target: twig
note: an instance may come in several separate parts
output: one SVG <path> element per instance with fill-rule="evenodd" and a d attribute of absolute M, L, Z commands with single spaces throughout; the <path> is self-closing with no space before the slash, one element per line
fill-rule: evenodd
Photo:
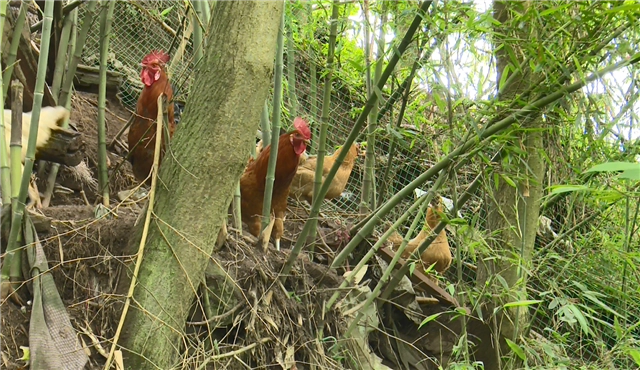
<path fill-rule="evenodd" d="M 193 322 L 187 321 L 186 324 L 195 326 L 198 325 L 207 325 L 215 321 L 221 320 L 233 314 L 234 313 L 243 306 L 245 305 L 245 302 L 240 302 L 235 306 L 228 311 L 224 313 L 219 315 L 213 316 L 204 321 Z"/>
<path fill-rule="evenodd" d="M 256 342 L 255 342 L 237 350 L 232 351 L 225 353 L 220 354 L 211 356 L 200 365 L 197 370 L 201 370 L 205 368 L 208 363 L 212 361 L 217 360 L 224 358 L 238 355 L 256 347 L 257 346 L 271 341 L 271 338 L 263 338 Z"/>
<path fill-rule="evenodd" d="M 158 17 L 150 12 L 140 4 L 140 2 L 135 1 L 128 2 L 128 4 L 134 5 L 139 10 L 144 13 L 158 23 L 162 28 L 176 38 L 177 32 L 174 30 L 168 25 Z"/>
<path fill-rule="evenodd" d="M 151 188 L 150 188 L 148 205 L 139 248 L 137 256 L 136 263 L 133 274 L 121 316 L 116 332 L 114 336 L 111 348 L 105 364 L 104 370 L 109 370 L 114 354 L 124 323 L 133 294 L 140 268 L 150 224 L 156 190 L 158 166 L 159 167 L 161 142 L 162 138 L 163 108 L 163 98 L 164 94 L 160 94 L 157 99 L 158 109 L 156 132 L 156 138 L 154 156 L 154 160 L 152 168 Z"/>

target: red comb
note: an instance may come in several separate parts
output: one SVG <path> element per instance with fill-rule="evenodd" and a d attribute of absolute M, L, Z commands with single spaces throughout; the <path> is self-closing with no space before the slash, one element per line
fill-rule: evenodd
<path fill-rule="evenodd" d="M 305 139 L 310 140 L 311 138 L 311 132 L 309 127 L 306 121 L 300 117 L 296 117 L 293 123 L 294 127 Z"/>
<path fill-rule="evenodd" d="M 154 50 L 144 57 L 142 61 L 142 64 L 149 64 L 153 62 L 154 61 L 159 61 L 165 64 L 169 62 L 169 55 L 160 50 Z"/>

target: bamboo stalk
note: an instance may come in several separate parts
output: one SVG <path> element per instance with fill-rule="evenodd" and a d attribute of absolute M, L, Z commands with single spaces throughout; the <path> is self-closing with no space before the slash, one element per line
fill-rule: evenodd
<path fill-rule="evenodd" d="M 297 117 L 297 107 L 296 84 L 295 57 L 295 50 L 293 36 L 293 29 L 295 17 L 293 13 L 293 1 L 289 2 L 290 15 L 289 22 L 289 27 L 287 27 L 287 67 L 288 79 L 287 77 L 288 87 L 289 113 L 291 117 Z"/>
<path fill-rule="evenodd" d="M 310 72 L 310 113 L 312 120 L 316 121 L 317 117 L 317 69 L 315 57 L 315 50 L 310 42 L 308 49 L 308 52 L 310 64 L 309 66 Z M 318 149 L 318 140 L 313 140 L 310 150 L 310 154 L 316 154 Z M 312 2 L 308 2 L 307 10 L 309 19 L 313 21 L 313 7 Z M 316 138 L 319 137 L 319 129 L 316 125 L 312 125 L 312 130 L 313 132 L 312 137 Z M 313 32 L 309 26 L 309 30 L 307 36 L 309 40 L 313 40 Z"/>
<path fill-rule="evenodd" d="M 56 58 L 51 91 L 53 97 L 59 105 L 60 103 L 59 97 L 63 76 L 67 68 L 67 55 L 71 32 L 74 25 L 74 18 L 72 13 L 78 12 L 76 8 L 72 12 L 65 16 L 64 22 L 60 37 Z M 42 160 L 38 162 L 38 177 L 43 177 L 46 171 L 48 164 L 46 161 Z M 69 52 L 69 57 L 72 55 Z"/>
<path fill-rule="evenodd" d="M 14 80 L 11 84 L 12 103 L 11 108 L 11 127 L 10 150 L 11 172 L 11 187 L 12 207 L 17 207 L 22 173 L 22 130 L 23 124 L 22 120 L 23 106 L 23 86 L 18 80 Z"/>
<path fill-rule="evenodd" d="M 99 69 L 100 81 L 98 99 L 98 166 L 99 182 L 102 195 L 102 203 L 105 207 L 109 207 L 109 192 L 106 141 L 106 127 L 105 118 L 106 100 L 107 62 L 111 29 L 115 3 L 114 1 L 108 1 L 108 4 L 103 5 L 101 16 L 101 24 L 100 71 Z"/>
<path fill-rule="evenodd" d="M 20 184 L 22 177 L 22 84 L 16 80 L 11 83 L 11 140 L 10 144 L 11 148 L 11 208 L 13 212 L 12 222 L 10 232 L 16 230 L 20 231 L 20 225 L 23 219 L 14 217 L 19 208 Z M 16 268 L 15 264 L 20 262 L 20 235 L 11 238 L 11 234 L 0 273 L 0 299 L 5 299 L 16 291 L 17 287 L 13 284 L 20 280 L 21 272 L 19 266 Z"/>
<path fill-rule="evenodd" d="M 361 215 L 365 215 L 375 208 L 370 203 L 373 175 L 372 167 L 373 165 L 373 146 L 367 141 L 364 168 L 364 174 L 361 189 L 359 211 Z M 369 18 L 369 0 L 364 0 L 362 5 L 364 16 L 364 45 L 365 71 L 365 86 L 367 96 L 372 96 L 374 80 L 373 82 L 371 75 L 372 56 L 371 47 L 372 40 L 369 29 L 371 25 Z M 374 119 L 372 114 L 377 108 L 377 101 L 368 116 L 367 121 L 368 121 L 367 128 L 372 127 Z M 368 130 L 367 140 L 370 138 L 371 132 Z"/>
<path fill-rule="evenodd" d="M 22 175 L 22 128 L 23 124 L 22 120 L 23 106 L 23 86 L 19 81 L 15 80 L 11 84 L 12 103 L 11 110 L 11 134 L 10 149 L 12 193 L 12 208 L 16 209 L 19 201 L 20 184 Z M 19 282 L 22 276 L 21 265 L 21 251 L 16 251 L 16 253 L 12 253 L 10 258 L 5 259 L 3 267 L 9 266 L 9 273 L 11 284 L 11 290 L 16 291 L 19 287 Z M 18 235 L 17 245 L 21 245 L 21 235 Z"/>
<path fill-rule="evenodd" d="M 193 47 L 195 58 L 194 64 L 197 64 L 202 58 L 204 54 L 203 43 L 203 27 L 200 21 L 202 18 L 201 1 L 192 1 L 191 4 L 192 5 L 191 9 L 193 28 L 194 28 L 193 35 Z"/>
<path fill-rule="evenodd" d="M 20 233 L 25 206 L 26 199 L 34 161 L 39 124 L 40 114 L 43 99 L 50 40 L 53 18 L 54 0 L 47 0 L 45 3 L 42 34 L 36 79 L 34 90 L 34 97 L 31 115 L 30 129 L 20 188 L 17 205 L 12 211 L 12 220 L 6 252 L 8 256 L 13 255 L 18 245 L 18 238 Z"/>
<path fill-rule="evenodd" d="M 25 23 L 26 16 L 29 5 L 28 1 L 22 0 L 18 16 L 15 22 L 8 56 L 7 57 L 6 69 L 4 72 L 2 77 L 4 86 L 2 91 L 5 96 L 7 95 L 14 67 L 14 64 L 17 58 L 17 52 L 19 45 L 23 28 Z M 2 26 L 2 31 L 4 28 L 4 17 L 3 15 Z"/>
<path fill-rule="evenodd" d="M 75 50 L 71 59 L 64 77 L 60 95 L 58 99 L 59 102 L 65 102 L 71 94 L 71 90 L 78 65 L 81 59 L 84 47 L 90 29 L 95 18 L 95 11 L 99 1 L 89 1 L 87 7 L 83 20 L 82 26 L 76 40 Z M 68 126 L 62 126 L 66 128 Z"/>
<path fill-rule="evenodd" d="M 54 98 L 59 102 L 59 97 L 62 81 L 67 65 L 67 51 L 71 32 L 73 25 L 73 14 L 69 13 L 65 18 L 64 21 L 57 53 L 51 91 Z"/>
<path fill-rule="evenodd" d="M 383 96 L 379 96 L 372 109 L 370 116 L 371 120 L 368 126 L 367 147 L 365 161 L 365 174 L 368 173 L 371 180 L 371 186 L 368 201 L 368 205 L 370 209 L 375 209 L 377 205 L 376 178 L 375 170 L 376 166 L 375 159 L 376 137 L 376 129 L 378 125 L 378 121 L 377 117 L 380 101 Z M 387 21 L 388 13 L 388 1 L 383 0 L 380 21 L 380 26 L 377 41 L 377 57 L 375 69 L 373 89 L 372 93 L 381 94 L 381 89 L 376 88 L 381 76 L 384 63 L 385 49 L 385 38 L 384 29 Z"/>
<path fill-rule="evenodd" d="M 275 179 L 275 174 L 277 159 L 281 112 L 283 64 L 284 12 L 283 12 L 277 39 L 276 58 L 274 80 L 274 93 L 272 119 L 271 146 L 265 185 L 265 191 L 263 201 L 263 217 L 261 227 L 263 231 L 270 221 L 273 187 Z"/>
<path fill-rule="evenodd" d="M 342 150 L 339 154 L 334 164 L 330 170 L 319 192 L 318 196 L 314 199 L 309 218 L 297 240 L 281 273 L 283 279 L 288 275 L 302 248 L 310 231 L 312 224 L 308 221 L 318 216 L 321 202 L 336 174 L 340 165 L 348 153 L 348 150 Z M 420 5 L 419 10 L 398 47 L 383 72 L 378 86 L 381 90 L 404 52 L 410 43 L 432 1 L 423 1 Z M 354 142 L 377 98 L 377 94 L 373 94 L 368 99 L 363 109 L 355 123 L 344 145 L 348 149 Z"/>
<path fill-rule="evenodd" d="M 332 83 L 333 79 L 335 50 L 337 35 L 338 18 L 340 6 L 338 1 L 334 0 L 332 4 L 332 12 L 330 20 L 330 28 L 329 47 L 327 56 L 326 73 L 323 96 L 323 103 L 320 130 L 320 136 L 318 140 L 318 152 L 316 160 L 316 166 L 314 179 L 313 196 L 312 200 L 314 204 L 322 186 L 322 181 L 324 165 L 324 158 L 326 154 L 326 139 L 329 123 Z M 312 240 L 315 240 L 317 225 L 317 218 L 311 218 L 311 227 L 309 233 Z M 314 250 L 313 245 L 310 248 L 312 254 Z M 346 148 L 343 152 L 349 152 Z"/>
<path fill-rule="evenodd" d="M 262 136 L 263 146 L 263 150 L 267 144 L 271 142 L 271 126 L 269 118 L 268 103 L 265 99 L 263 110 L 261 116 L 261 121 L 260 123 Z"/>
<path fill-rule="evenodd" d="M 241 196 L 240 185 L 239 181 L 234 194 L 232 210 L 233 212 L 234 227 L 239 230 L 242 230 L 241 205 Z M 255 152 L 255 146 L 253 146 L 254 150 Z"/>
<path fill-rule="evenodd" d="M 46 188 L 42 200 L 42 205 L 44 209 L 49 206 L 51 201 L 60 164 L 56 163 L 51 163 L 50 171 L 46 181 Z M 71 14 L 72 18 L 72 25 L 71 36 L 68 49 L 69 57 L 67 61 L 67 71 L 69 71 L 74 58 L 73 55 L 75 51 L 78 35 L 77 23 L 78 21 L 78 10 L 74 9 Z M 60 99 L 64 95 L 66 101 L 58 100 L 58 104 L 64 104 L 67 110 L 71 110 L 71 94 L 64 94 L 60 93 Z M 68 127 L 68 120 L 63 123 L 64 128 Z"/>
<path fill-rule="evenodd" d="M 11 203 L 11 190 L 10 173 L 8 153 L 8 149 L 6 146 L 4 114 L 0 116 L 0 185 L 2 189 L 2 203 L 7 205 Z M 0 30 L 4 30 L 4 26 L 6 15 L 6 10 L 9 2 L 5 0 L 0 0 Z M 4 86 L 0 86 L 0 103 L 4 108 L 4 97 L 6 93 L 4 87 Z M 0 51 L 2 47 L 2 39 L 0 39 Z M 3 84 L 4 77 L 0 81 L 0 85 Z"/>

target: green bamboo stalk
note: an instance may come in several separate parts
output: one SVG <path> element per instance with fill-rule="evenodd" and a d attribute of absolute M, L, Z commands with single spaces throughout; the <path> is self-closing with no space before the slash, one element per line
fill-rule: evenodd
<path fill-rule="evenodd" d="M 27 12 L 30 2 L 22 0 L 19 13 L 14 25 L 14 30 L 12 36 L 9 53 L 7 57 L 7 67 L 3 74 L 2 78 L 4 86 L 2 91 L 5 96 L 7 95 L 14 67 L 14 64 L 17 58 L 17 52 L 21 37 L 22 32 L 25 22 Z M 2 27 L 4 24 L 4 18 L 3 16 Z"/>
<path fill-rule="evenodd" d="M 106 138 L 106 130 L 105 117 L 106 101 L 107 61 L 112 22 L 115 1 L 109 1 L 104 3 L 101 15 L 101 27 L 100 68 L 99 72 L 100 80 L 98 99 L 98 164 L 99 182 L 102 193 L 104 207 L 109 207 L 109 191 L 107 161 Z"/>
<path fill-rule="evenodd" d="M 419 219 L 424 211 L 423 205 L 428 205 L 427 198 L 428 197 L 424 196 L 417 199 L 405 213 L 387 230 L 367 253 L 358 263 L 353 269 L 351 273 L 347 276 L 340 286 L 327 302 L 324 309 L 325 314 L 329 311 L 340 295 L 340 291 L 348 286 L 352 282 L 354 278 L 362 268 L 377 252 L 380 248 L 397 228 L 404 223 L 413 212 L 420 207 L 418 216 L 414 219 Z M 400 250 L 396 252 L 397 255 L 401 255 L 407 245 L 403 242 L 405 238 L 408 242 L 412 236 L 415 228 L 414 226 L 408 233 L 403 240 Z"/>
<path fill-rule="evenodd" d="M 311 118 L 315 121 L 317 117 L 317 72 L 316 57 L 312 42 L 309 42 L 308 52 L 310 64 L 309 66 L 310 72 L 310 112 Z M 308 19 L 313 21 L 313 4 L 310 0 L 307 5 Z M 310 154 L 317 154 L 318 146 L 318 140 L 313 140 L 310 150 Z M 313 132 L 312 137 L 317 138 L 319 137 L 319 129 L 316 125 L 312 125 L 312 130 Z M 308 27 L 308 34 L 307 36 L 309 40 L 313 40 L 314 38 L 312 27 Z"/>
<path fill-rule="evenodd" d="M 241 207 L 241 194 L 240 185 L 239 181 L 234 194 L 232 209 L 233 213 L 234 227 L 239 230 L 242 230 Z M 254 150 L 255 152 L 255 145 Z"/>
<path fill-rule="evenodd" d="M 65 17 L 58 46 L 51 90 L 52 95 L 60 105 L 59 95 L 63 77 L 67 67 L 67 55 L 71 32 L 74 27 L 74 17 L 72 13 L 68 13 Z M 38 177 L 43 177 L 48 166 L 47 162 L 41 159 L 38 163 Z M 72 11 L 77 13 L 77 8 Z M 68 56 L 71 57 L 71 51 Z"/>
<path fill-rule="evenodd" d="M 296 84 L 295 57 L 295 50 L 293 36 L 293 31 L 295 15 L 292 13 L 294 12 L 293 5 L 293 1 L 289 1 L 290 12 L 289 27 L 287 27 L 287 70 L 288 76 L 287 80 L 288 84 L 289 111 L 290 117 L 297 117 L 297 107 Z"/>
<path fill-rule="evenodd" d="M 51 163 L 50 171 L 46 181 L 46 188 L 42 200 L 42 205 L 44 209 L 49 206 L 51 201 L 60 164 L 56 163 Z M 67 71 L 70 71 L 70 67 L 73 62 L 74 58 L 73 56 L 75 52 L 78 35 L 77 23 L 78 21 L 78 10 L 74 9 L 71 14 L 72 18 L 72 24 L 71 37 L 69 43 L 68 50 Z M 61 92 L 58 100 L 59 104 L 64 103 L 66 109 L 71 110 L 71 94 L 64 94 Z M 68 120 L 63 123 L 63 128 L 68 128 Z M 66 101 L 62 100 L 63 94 Z"/>
<path fill-rule="evenodd" d="M 204 54 L 203 41 L 203 37 L 204 33 L 201 24 L 202 16 L 201 1 L 191 1 L 192 9 L 191 13 L 192 15 L 193 31 L 193 43 L 195 59 L 194 64 L 197 64 L 202 58 Z"/>
<path fill-rule="evenodd" d="M 377 115 L 379 108 L 379 103 L 382 97 L 379 96 L 372 109 L 370 116 L 371 120 L 368 126 L 367 147 L 365 161 L 365 174 L 368 173 L 371 180 L 371 185 L 370 194 L 368 199 L 368 205 L 370 209 L 375 209 L 377 205 L 376 179 L 375 168 L 376 129 L 378 125 Z M 384 63 L 385 49 L 385 38 L 384 29 L 387 23 L 388 1 L 383 1 L 382 6 L 379 32 L 377 40 L 377 58 L 374 77 L 374 89 L 373 93 L 381 95 L 381 90 L 376 88 L 381 76 Z"/>
<path fill-rule="evenodd" d="M 18 80 L 14 80 L 11 84 L 12 103 L 11 108 L 11 127 L 10 150 L 11 172 L 11 187 L 12 207 L 17 207 L 22 173 L 22 130 L 23 124 L 22 120 L 23 106 L 23 86 Z"/>
<path fill-rule="evenodd" d="M 211 15 L 211 10 L 210 3 L 207 1 L 203 1 L 201 6 L 202 8 L 204 18 L 205 32 L 207 31 Z"/>
<path fill-rule="evenodd" d="M 361 198 L 359 208 L 360 214 L 364 215 L 369 213 L 374 207 L 370 204 L 372 184 L 374 175 L 372 171 L 373 161 L 374 147 L 367 142 L 366 147 L 364 173 L 361 190 Z M 365 68 L 365 86 L 367 96 L 371 96 L 374 91 L 373 86 L 374 82 L 371 76 L 371 45 L 372 41 L 369 28 L 371 24 L 369 18 L 369 0 L 364 0 L 362 5 L 364 16 L 364 46 Z M 373 112 L 377 110 L 377 101 L 373 106 L 368 116 L 368 128 L 373 125 Z M 367 137 L 369 140 L 370 133 L 369 128 Z"/>
<path fill-rule="evenodd" d="M 272 194 L 275 177 L 275 173 L 277 158 L 280 124 L 282 93 L 283 60 L 284 16 L 283 12 L 277 39 L 276 58 L 274 80 L 274 90 L 272 120 L 271 146 L 265 185 L 265 190 L 263 204 L 263 216 L 261 228 L 263 230 L 270 222 Z"/>
<path fill-rule="evenodd" d="M 297 240 L 282 271 L 282 278 L 286 277 L 289 273 L 301 250 L 305 243 L 310 231 L 312 224 L 308 221 L 318 217 L 320 207 L 322 200 L 326 194 L 330 185 L 336 174 L 340 165 L 348 153 L 348 150 L 342 150 L 336 159 L 336 161 L 330 170 L 319 192 L 318 196 L 314 199 L 309 218 Z M 423 1 L 420 5 L 418 13 L 412 22 L 394 54 L 385 68 L 380 79 L 378 87 L 382 89 L 398 62 L 400 58 L 411 42 L 413 37 L 432 1 Z M 368 99 L 364 107 L 345 142 L 344 147 L 348 148 L 352 145 L 359 133 L 369 113 L 378 97 L 377 94 L 372 94 Z"/>
<path fill-rule="evenodd" d="M 7 205 L 11 203 L 11 190 L 10 173 L 8 151 L 5 135 L 5 131 L 4 114 L 0 116 L 0 185 L 2 189 L 2 203 Z M 0 0 L 0 30 L 3 30 L 6 16 L 6 10 L 9 2 L 5 0 Z M 4 108 L 4 97 L 6 93 L 4 87 L 5 86 L 0 86 L 0 103 Z M 0 51 L 2 47 L 2 39 L 0 39 Z M 3 84 L 4 77 L 0 82 L 0 84 Z"/>
<path fill-rule="evenodd" d="M 20 195 L 20 182 L 22 178 L 22 84 L 16 80 L 11 83 L 11 143 L 11 208 L 15 214 L 18 210 L 19 204 L 18 199 Z M 0 280 L 2 299 L 6 299 L 8 295 L 16 290 L 14 283 L 20 279 L 20 269 L 16 269 L 15 264 L 20 262 L 20 252 L 17 247 L 21 244 L 19 234 L 14 240 L 9 242 L 0 274 Z M 20 229 L 19 224 L 15 227 L 12 223 L 11 230 Z"/>
<path fill-rule="evenodd" d="M 338 18 L 340 6 L 338 1 L 334 0 L 332 4 L 332 12 L 330 20 L 330 28 L 329 47 L 327 56 L 326 73 L 323 96 L 323 103 L 320 130 L 320 135 L 318 139 L 318 152 L 316 160 L 316 166 L 314 180 L 313 199 L 314 204 L 319 194 L 322 183 L 324 164 L 324 158 L 326 154 L 326 138 L 329 125 L 329 121 L 331 98 L 332 83 L 333 79 L 335 50 L 337 35 Z M 314 217 L 311 221 L 311 227 L 309 233 L 312 240 L 315 240 L 317 225 L 317 218 Z M 315 246 L 311 245 L 311 252 L 312 254 Z M 343 151 L 348 153 L 348 150 Z"/>
<path fill-rule="evenodd" d="M 10 149 L 12 193 L 12 208 L 16 209 L 19 201 L 20 184 L 22 175 L 22 128 L 23 124 L 22 120 L 23 106 L 23 85 L 15 79 L 11 84 L 12 103 L 11 110 L 11 134 Z M 21 265 L 21 259 L 22 253 L 19 251 L 6 259 L 3 268 L 8 266 L 9 270 L 9 275 L 13 291 L 17 290 L 22 276 Z M 21 235 L 18 235 L 17 245 L 21 245 Z"/>
<path fill-rule="evenodd" d="M 71 33 L 73 26 L 73 14 L 69 13 L 65 18 L 64 21 L 57 53 L 51 91 L 54 98 L 60 103 L 59 97 L 62 81 L 67 65 L 67 51 Z"/>
<path fill-rule="evenodd" d="M 68 66 L 67 73 L 65 73 L 60 95 L 58 99 L 59 102 L 65 102 L 70 96 L 74 78 L 76 73 L 77 67 L 80 62 L 88 34 L 89 31 L 95 18 L 95 11 L 99 1 L 89 1 L 87 7 L 81 28 L 76 41 L 75 50 Z M 67 127 L 68 123 L 66 123 L 65 128 Z"/>
<path fill-rule="evenodd" d="M 34 97 L 31 115 L 30 129 L 19 195 L 17 205 L 12 211 L 12 219 L 6 252 L 8 258 L 12 258 L 16 251 L 18 244 L 18 238 L 20 233 L 25 206 L 35 155 L 41 107 L 44 94 L 44 90 L 50 42 L 49 43 L 53 20 L 54 0 L 46 0 L 45 4 L 40 52 L 34 92 Z"/>
<path fill-rule="evenodd" d="M 265 102 L 261 116 L 261 120 L 260 124 L 261 130 L 262 135 L 263 149 L 268 145 L 266 144 L 271 142 L 271 126 L 269 118 L 268 103 L 265 99 Z"/>

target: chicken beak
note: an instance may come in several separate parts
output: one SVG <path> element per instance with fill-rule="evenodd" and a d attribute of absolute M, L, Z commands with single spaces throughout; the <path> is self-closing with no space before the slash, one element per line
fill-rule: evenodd
<path fill-rule="evenodd" d="M 311 141 L 309 140 L 304 140 L 304 142 L 306 145 L 310 145 Z"/>

